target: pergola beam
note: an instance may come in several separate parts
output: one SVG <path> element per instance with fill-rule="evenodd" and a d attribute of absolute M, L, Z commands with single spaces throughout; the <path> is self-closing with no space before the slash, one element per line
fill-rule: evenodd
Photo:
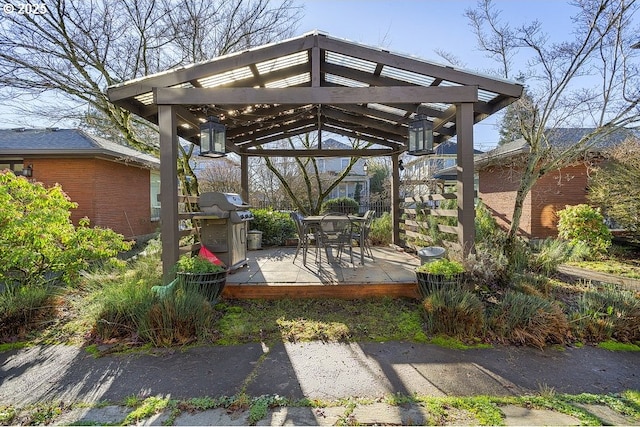
<path fill-rule="evenodd" d="M 366 141 L 371 143 L 378 144 L 385 146 L 389 146 L 398 152 L 405 151 L 405 145 L 396 143 L 395 144 L 391 143 L 391 142 L 369 134 L 358 132 L 353 130 L 335 126 L 335 124 L 328 123 L 324 123 L 321 127 L 321 129 L 330 132 L 338 134 L 343 136 Z"/>
<path fill-rule="evenodd" d="M 358 157 L 381 156 L 388 156 L 398 152 L 391 149 L 336 149 L 332 150 L 328 149 L 250 149 L 246 150 L 242 150 L 239 154 L 266 157 Z"/>
<path fill-rule="evenodd" d="M 202 105 L 213 104 L 217 105 L 234 104 L 341 104 L 375 103 L 390 104 L 419 103 L 461 103 L 474 102 L 478 101 L 477 86 L 431 87 L 394 86 L 393 87 L 291 87 L 282 89 L 278 88 L 153 88 L 153 102 L 162 105 L 191 105 L 198 104 Z"/>

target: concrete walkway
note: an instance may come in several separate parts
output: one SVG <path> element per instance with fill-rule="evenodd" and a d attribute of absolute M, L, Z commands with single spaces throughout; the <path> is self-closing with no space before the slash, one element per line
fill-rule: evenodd
<path fill-rule="evenodd" d="M 186 401 L 190 399 L 245 395 L 254 400 L 260 396 L 282 397 L 294 402 L 306 399 L 326 403 L 326 408 L 295 405 L 279 406 L 257 414 L 245 407 L 200 410 L 187 404 L 176 411 L 166 410 L 138 421 L 143 424 L 206 425 L 313 425 L 358 424 L 398 425 L 417 424 L 479 424 L 471 411 L 449 406 L 439 413 L 419 404 L 393 405 L 384 399 L 396 395 L 433 397 L 456 396 L 517 396 L 537 393 L 543 390 L 572 394 L 587 393 L 607 394 L 640 389 L 640 354 L 608 351 L 591 347 L 541 351 L 528 348 L 504 347 L 461 351 L 445 349 L 431 345 L 400 342 L 380 343 L 279 343 L 270 348 L 263 344 L 200 347 L 183 351 L 167 350 L 135 355 L 113 355 L 95 358 L 81 348 L 66 346 L 47 346 L 0 353 L 0 413 L 4 404 L 23 409 L 32 404 L 64 402 L 62 413 L 53 420 L 54 424 L 110 424 L 131 421 L 133 408 L 121 406 L 127 397 L 136 396 L 142 399 L 153 396 Z M 553 411 L 509 405 L 500 407 L 504 423 L 518 425 L 580 425 L 580 419 Z M 640 422 L 623 416 L 605 406 L 592 405 L 581 409 L 599 417 L 603 423 L 635 425 Z M 27 415 L 17 415 L 12 424 L 28 423 Z"/>

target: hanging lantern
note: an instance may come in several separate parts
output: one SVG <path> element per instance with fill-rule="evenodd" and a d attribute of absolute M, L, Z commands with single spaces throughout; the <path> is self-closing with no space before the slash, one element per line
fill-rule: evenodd
<path fill-rule="evenodd" d="M 428 117 L 422 114 L 418 114 L 409 124 L 408 129 L 409 133 L 408 138 L 409 136 L 408 154 L 416 156 L 434 154 L 433 145 L 433 123 L 426 118 Z"/>
<path fill-rule="evenodd" d="M 211 157 L 221 157 L 225 156 L 226 126 L 221 124 L 218 118 L 214 116 L 209 116 L 206 122 L 200 125 L 200 156 Z"/>

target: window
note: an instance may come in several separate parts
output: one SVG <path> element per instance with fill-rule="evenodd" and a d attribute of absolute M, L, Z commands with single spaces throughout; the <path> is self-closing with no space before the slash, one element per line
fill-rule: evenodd
<path fill-rule="evenodd" d="M 0 171 L 8 169 L 13 172 L 17 175 L 21 175 L 24 167 L 24 159 L 0 159 Z"/>
<path fill-rule="evenodd" d="M 349 166 L 350 160 L 349 158 L 342 158 L 340 159 L 341 163 L 341 170 L 344 170 Z"/>
<path fill-rule="evenodd" d="M 151 215 L 151 220 L 160 220 L 160 202 L 159 198 L 160 192 L 160 172 L 151 170 L 150 175 L 150 193 Z"/>

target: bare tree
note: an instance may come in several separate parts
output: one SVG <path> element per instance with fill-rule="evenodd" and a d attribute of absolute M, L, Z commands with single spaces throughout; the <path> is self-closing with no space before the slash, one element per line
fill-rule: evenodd
<path fill-rule="evenodd" d="M 227 158 L 219 158 L 221 159 L 210 160 L 202 162 L 203 168 L 199 175 L 200 177 L 199 181 L 200 183 L 199 190 L 203 192 L 222 192 L 241 193 L 241 181 L 240 166 Z"/>
<path fill-rule="evenodd" d="M 0 15 L 0 87 L 11 108 L 32 121 L 43 116 L 54 119 L 86 120 L 103 135 L 147 152 L 157 152 L 157 140 L 154 127 L 109 101 L 105 92 L 108 86 L 141 76 L 277 40 L 293 34 L 300 10 L 289 0 L 274 3 L 269 0 L 92 0 L 54 0 L 45 4 L 46 8 L 30 14 L 4 13 Z M 187 160 L 180 162 L 182 175 L 192 174 Z M 189 150 L 181 149 L 181 157 L 190 156 Z M 3 0 L 3 5 L 10 5 L 11 1 Z M 58 98 L 52 105 L 52 94 Z"/>
<path fill-rule="evenodd" d="M 280 194 L 284 194 L 296 208 L 305 215 L 316 214 L 320 212 L 322 203 L 350 172 L 357 161 L 359 157 L 351 157 L 347 167 L 336 175 L 325 173 L 318 167 L 318 159 L 314 157 L 300 157 L 284 159 L 264 157 L 264 164 L 276 179 Z M 317 143 L 314 137 L 315 133 L 307 133 L 294 138 L 289 138 L 281 143 L 287 144 L 288 148 L 297 149 L 310 149 Z M 356 148 L 365 148 L 371 145 L 355 139 L 350 139 L 351 147 Z"/>
<path fill-rule="evenodd" d="M 632 18 L 638 9 L 635 0 L 577 0 L 570 3 L 576 7 L 573 31 L 567 31 L 574 39 L 558 43 L 550 43 L 548 35 L 543 32 L 541 23 L 537 21 L 515 28 L 500 20 L 500 12 L 494 8 L 491 0 L 481 0 L 475 10 L 467 10 L 466 14 L 477 37 L 479 47 L 499 65 L 498 73 L 507 78 L 522 74 L 527 86 L 528 97 L 521 102 L 515 110 L 521 133 L 530 149 L 516 195 L 512 220 L 505 249 L 508 255 L 515 242 L 525 199 L 535 182 L 544 175 L 576 161 L 592 146 L 620 127 L 636 126 L 639 119 L 640 82 L 637 63 L 632 62 L 635 52 L 630 49 L 637 40 L 638 29 L 633 24 Z M 562 127 L 590 127 L 594 129 L 573 146 L 553 147 L 549 138 L 554 129 Z M 525 70 L 515 68 L 515 55 L 529 55 Z"/>

